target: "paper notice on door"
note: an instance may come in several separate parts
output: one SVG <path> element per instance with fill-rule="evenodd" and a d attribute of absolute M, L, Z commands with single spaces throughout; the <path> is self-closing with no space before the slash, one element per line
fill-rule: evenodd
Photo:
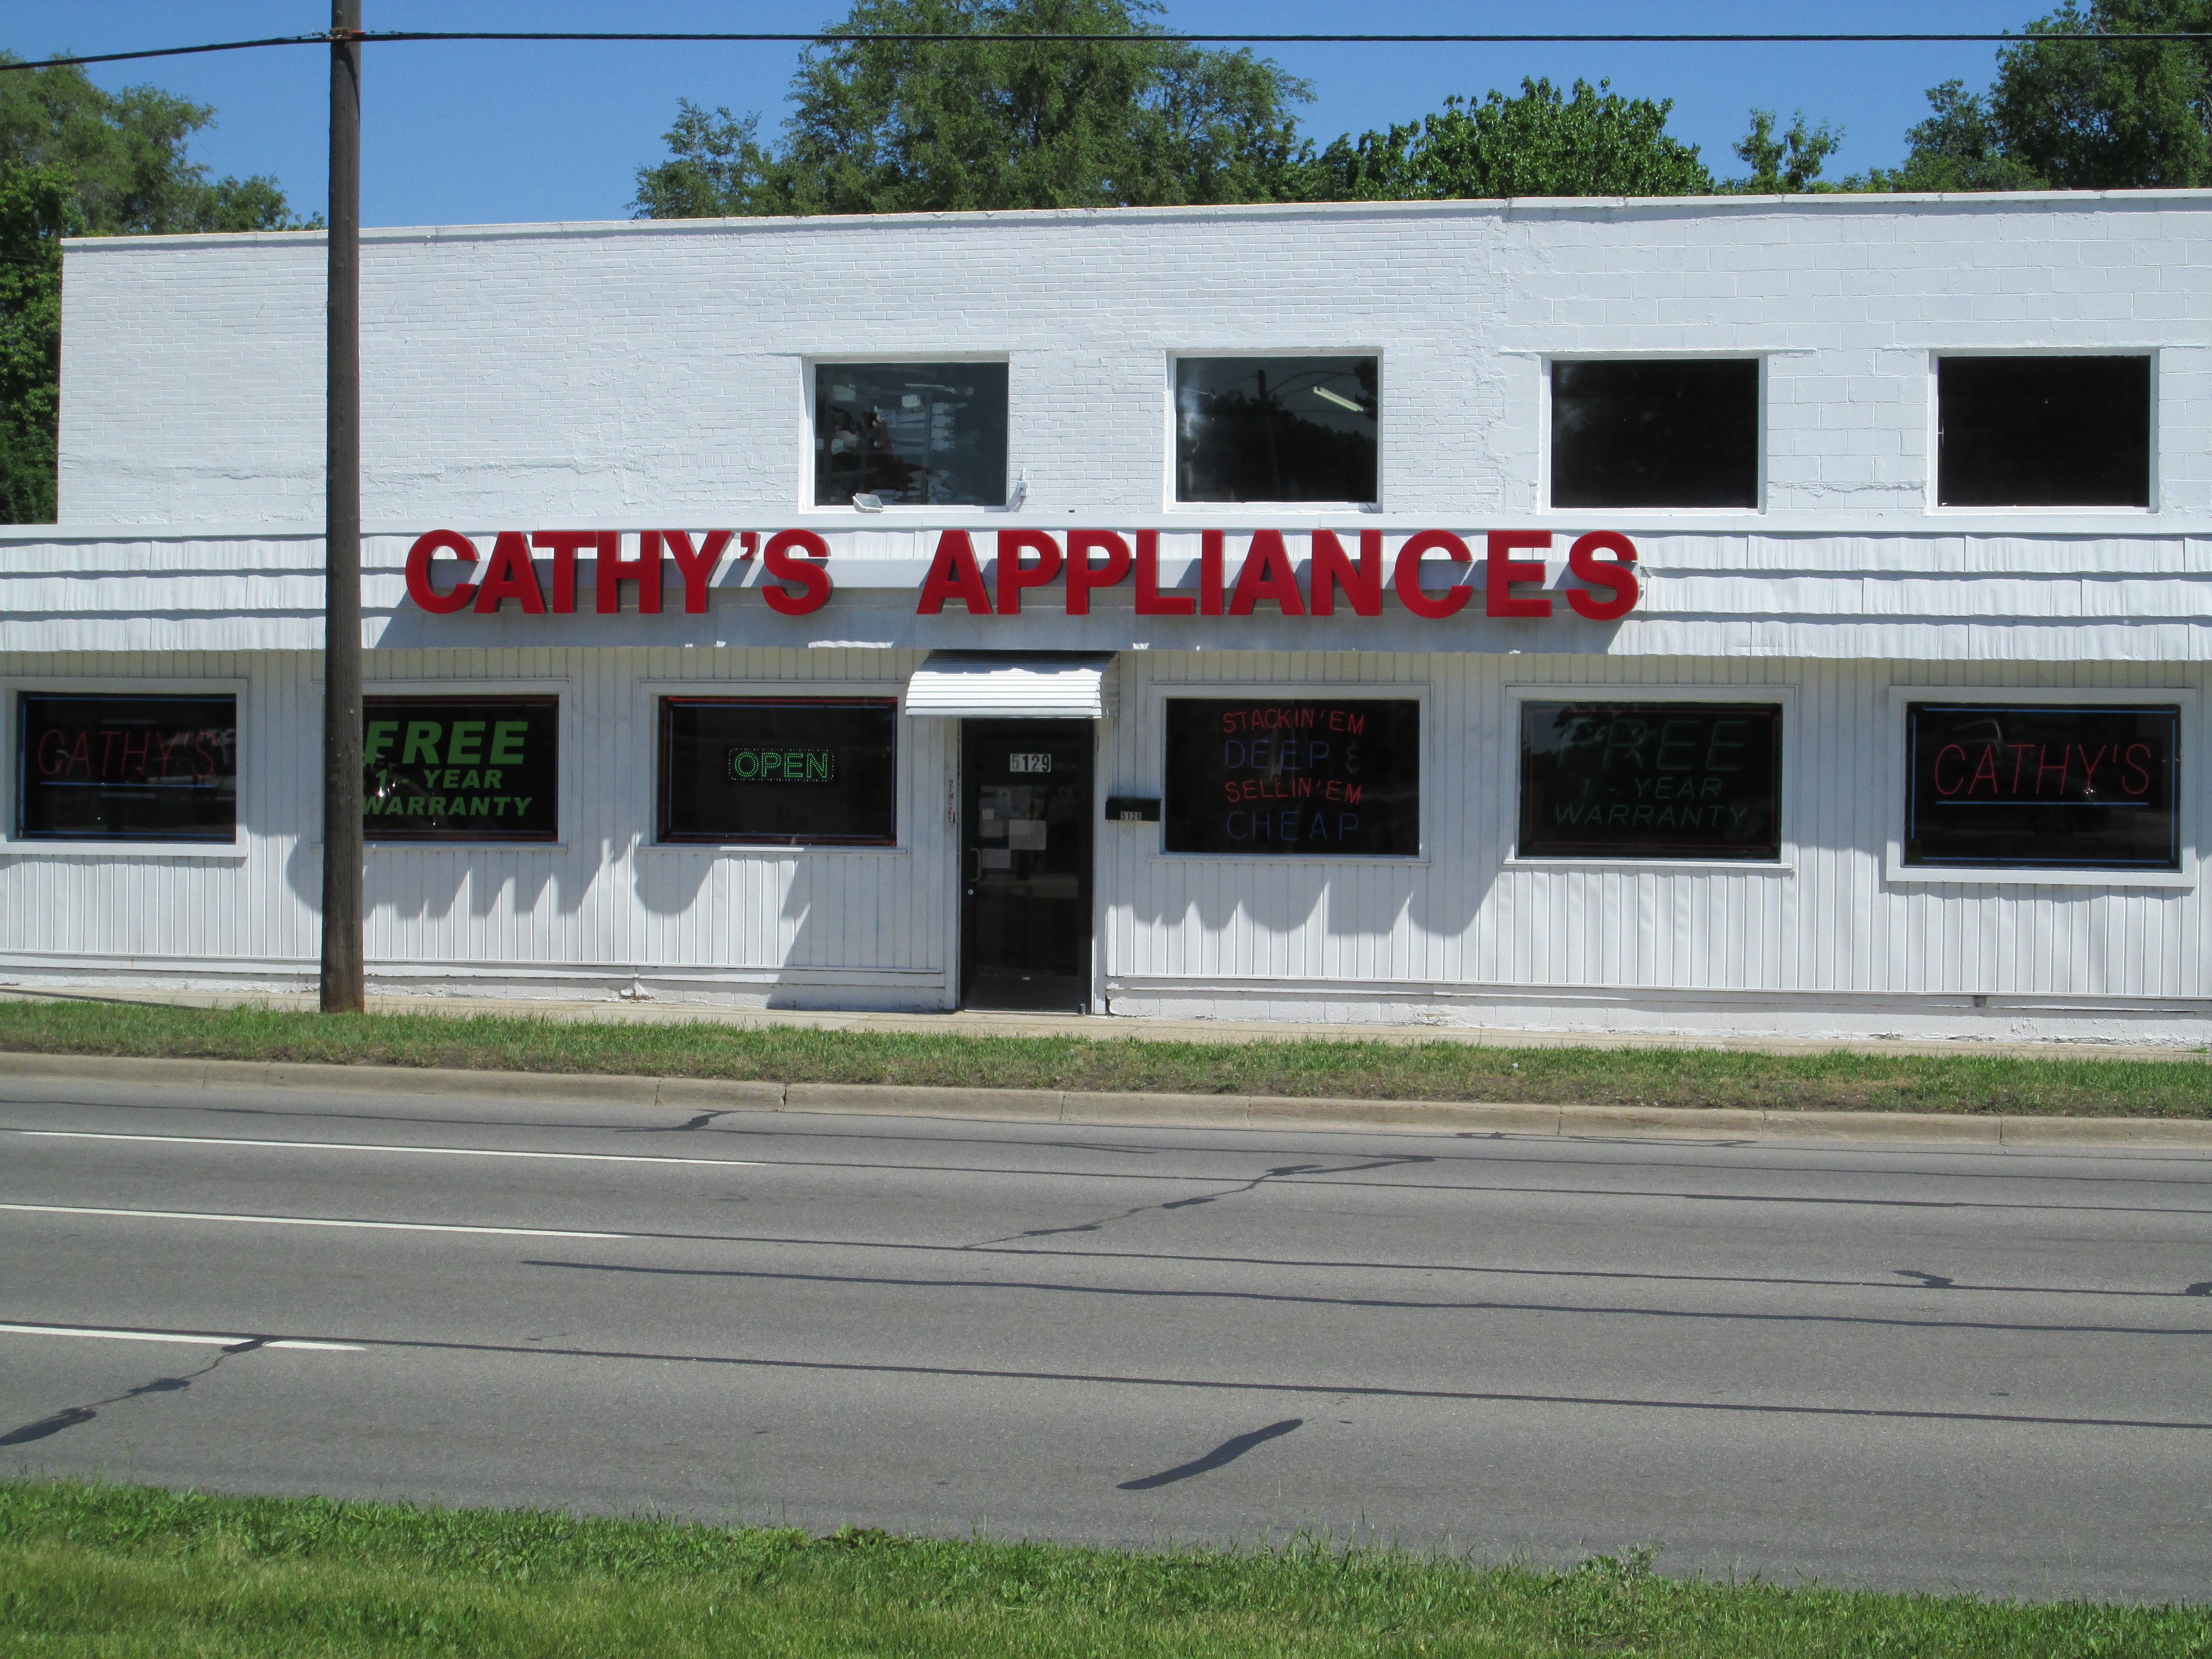
<path fill-rule="evenodd" d="M 986 808 L 977 823 L 977 836 L 981 840 L 1000 840 L 1005 838 L 1006 832 L 1006 821 L 996 817 Z"/>
<path fill-rule="evenodd" d="M 979 871 L 1009 870 L 1012 867 L 1012 854 L 1008 848 L 977 848 Z"/>
<path fill-rule="evenodd" d="M 1009 846 L 1012 850 L 1043 851 L 1047 847 L 1047 823 L 1039 819 L 1015 819 L 1009 822 Z"/>

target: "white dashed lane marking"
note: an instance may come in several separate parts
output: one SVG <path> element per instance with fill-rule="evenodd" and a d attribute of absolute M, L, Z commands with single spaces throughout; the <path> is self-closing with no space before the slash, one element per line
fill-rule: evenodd
<path fill-rule="evenodd" d="M 271 1226 L 322 1227 L 380 1231 L 594 1240 L 621 1240 L 630 1235 L 603 1231 L 383 1221 L 343 1218 L 272 1216 L 9 1203 L 0 1203 L 0 1212 L 40 1214 L 70 1215 Z"/>
<path fill-rule="evenodd" d="M 362 1352 L 367 1350 L 360 1345 L 293 1339 L 257 1339 L 252 1336 L 192 1333 L 141 1331 L 4 1322 L 0 1322 L 0 1335 L 28 1335 L 237 1347 L 252 1342 L 264 1348 L 331 1352 Z"/>
<path fill-rule="evenodd" d="M 469 1157 L 719 1168 L 763 1168 L 759 1161 L 636 1154 L 633 1155 L 349 1143 L 320 1143 L 286 1140 L 17 1129 L 11 1133 L 33 1138 L 160 1145 L 198 1146 L 429 1156 Z"/>

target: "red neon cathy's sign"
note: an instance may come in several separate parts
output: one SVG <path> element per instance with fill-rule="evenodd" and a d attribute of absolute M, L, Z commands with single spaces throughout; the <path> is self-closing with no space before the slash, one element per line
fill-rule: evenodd
<path fill-rule="evenodd" d="M 1487 617 L 1540 618 L 1553 615 L 1553 592 L 1516 591 L 1547 581 L 1554 535 L 1547 531 L 1492 531 L 1485 537 L 1481 583 L 1425 587 L 1424 562 L 1473 566 L 1477 556 L 1464 538 L 1443 529 L 1416 532 L 1386 562 L 1381 530 L 1358 531 L 1356 554 L 1331 530 L 1311 531 L 1303 583 L 1282 530 L 1252 532 L 1231 577 L 1227 532 L 1202 531 L 1197 589 L 1160 589 L 1158 532 L 1016 529 L 995 532 L 995 582 L 988 580 L 969 531 L 942 531 L 917 597 L 916 614 L 1019 615 L 1025 595 L 1059 583 L 1066 614 L 1090 615 L 1091 593 L 1134 582 L 1134 611 L 1140 616 L 1286 616 L 1380 615 L 1387 586 L 1413 615 L 1438 621 L 1464 611 L 1480 591 Z M 433 530 L 411 544 L 405 568 L 408 594 L 430 614 L 496 613 L 511 600 L 526 614 L 574 614 L 579 556 L 594 559 L 593 608 L 603 615 L 621 611 L 623 584 L 634 585 L 641 613 L 660 613 L 672 566 L 687 614 L 707 612 L 710 580 L 735 539 L 739 561 L 761 557 L 767 579 L 757 589 L 771 610 L 792 617 L 818 611 L 834 594 L 829 543 L 812 530 L 786 529 L 763 538 L 757 532 L 637 532 L 635 556 L 623 557 L 622 532 L 499 532 L 487 557 L 466 535 Z M 1562 589 L 1569 608 L 1585 619 L 1611 621 L 1628 614 L 1641 597 L 1634 544 L 1620 532 L 1597 530 L 1577 537 L 1567 549 L 1567 572 L 1582 585 Z M 439 586 L 433 562 L 442 553 L 459 562 L 465 579 Z"/>

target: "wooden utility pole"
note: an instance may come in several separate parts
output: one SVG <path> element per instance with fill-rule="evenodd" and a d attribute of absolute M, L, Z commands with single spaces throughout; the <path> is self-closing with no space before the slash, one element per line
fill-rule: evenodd
<path fill-rule="evenodd" d="M 360 565 L 359 139 L 362 0 L 332 0 L 327 279 L 325 613 L 322 923 L 319 1007 L 325 1012 L 365 1010 L 363 904 L 362 702 Z"/>

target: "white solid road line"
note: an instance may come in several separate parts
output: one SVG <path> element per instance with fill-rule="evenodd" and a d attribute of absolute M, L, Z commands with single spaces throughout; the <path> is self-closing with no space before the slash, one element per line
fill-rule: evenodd
<path fill-rule="evenodd" d="M 163 1219 L 277 1226 L 305 1226 L 458 1234 L 598 1240 L 623 1240 L 631 1236 L 613 1232 L 459 1224 L 289 1217 L 7 1203 L 0 1203 L 0 1212 Z"/>
<path fill-rule="evenodd" d="M 255 1340 L 248 1336 L 180 1333 L 133 1331 L 0 1322 L 0 1334 L 58 1336 L 118 1340 L 215 1346 L 228 1347 Z M 361 1345 L 293 1339 L 272 1339 L 259 1342 L 261 1347 L 296 1351 L 337 1352 L 360 1352 L 368 1351 Z"/>
<path fill-rule="evenodd" d="M 653 1155 L 586 1154 L 568 1152 L 346 1143 L 317 1143 L 285 1140 L 15 1129 L 11 1132 L 29 1137 L 126 1142 L 465 1157 L 474 1157 L 738 1168 L 763 1167 L 759 1161 L 703 1158 Z"/>

